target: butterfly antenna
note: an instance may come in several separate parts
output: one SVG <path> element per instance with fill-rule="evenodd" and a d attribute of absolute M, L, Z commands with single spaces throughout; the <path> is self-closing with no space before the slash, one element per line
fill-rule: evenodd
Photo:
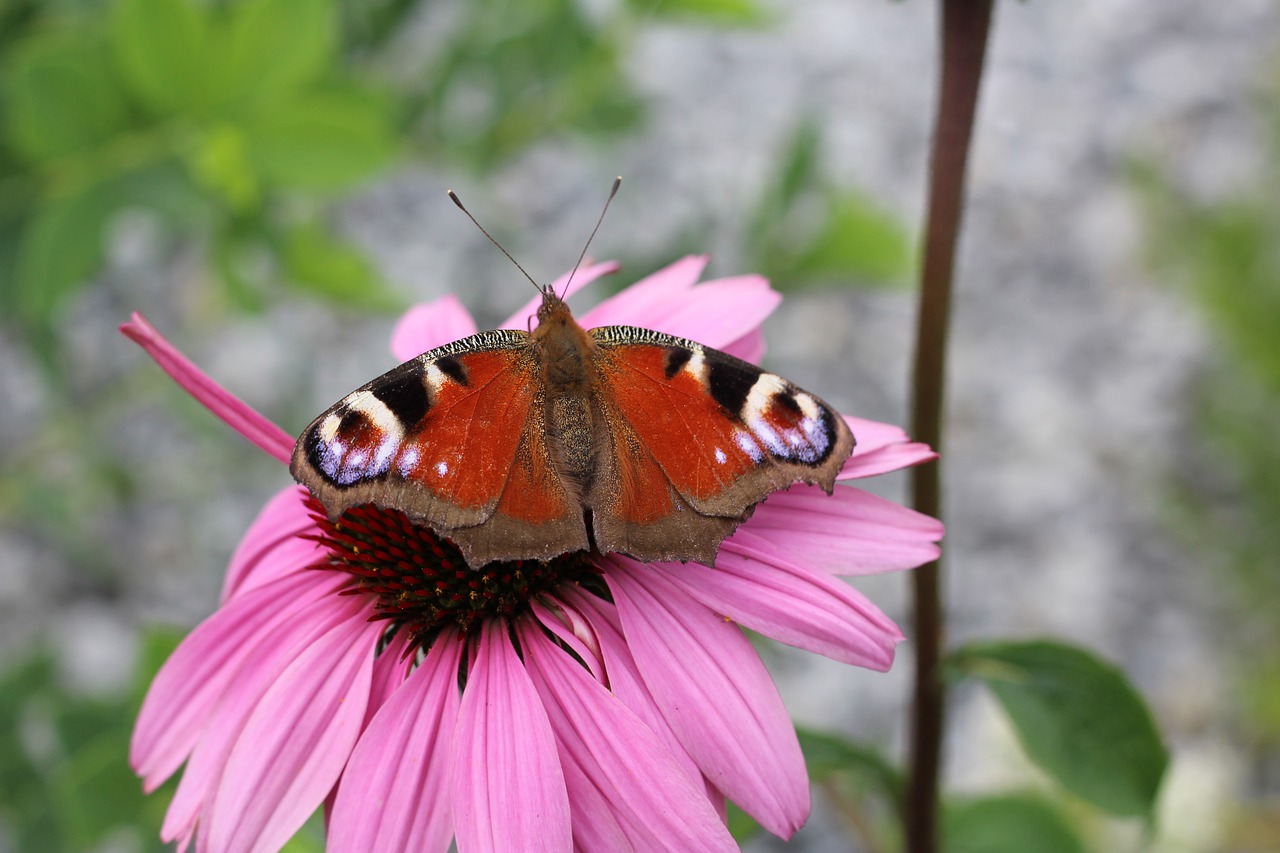
<path fill-rule="evenodd" d="M 451 188 L 446 193 L 454 203 L 497 248 L 511 261 L 539 292 L 543 292 L 543 289 L 500 243 L 483 227 L 467 209 Z"/>
<path fill-rule="evenodd" d="M 590 245 L 600 227 L 611 202 L 618 193 L 622 179 L 619 175 L 614 181 L 609 195 L 594 227 L 586 242 L 582 251 L 569 276 L 565 286 L 566 295 L 574 277 L 584 259 Z"/>

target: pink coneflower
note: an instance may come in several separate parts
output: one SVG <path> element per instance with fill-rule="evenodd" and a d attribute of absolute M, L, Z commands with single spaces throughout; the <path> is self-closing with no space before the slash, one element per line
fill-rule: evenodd
<path fill-rule="evenodd" d="M 902 634 L 885 615 L 838 577 L 909 568 L 935 558 L 942 529 L 937 521 L 850 486 L 838 486 L 833 497 L 806 485 L 775 493 L 723 544 L 715 568 L 572 554 L 547 562 L 495 563 L 473 572 L 451 544 L 392 510 L 361 506 L 332 523 L 303 488 L 290 485 L 265 506 L 232 556 L 219 609 L 188 636 L 160 671 L 141 707 L 130 761 L 150 791 L 187 764 L 162 830 L 163 839 L 206 851 L 277 851 L 322 803 L 327 807 L 329 851 L 448 851 L 518 851 L 737 850 L 722 817 L 727 796 L 776 836 L 789 837 L 809 815 L 809 784 L 794 729 L 769 674 L 739 626 L 851 664 L 885 671 Z M 761 321 L 781 299 L 760 276 L 745 276 L 696 284 L 706 259 L 692 256 L 669 266 L 586 312 L 582 325 L 635 324 L 694 339 L 753 361 L 762 355 Z M 202 404 L 285 465 L 295 440 L 217 385 L 137 315 L 121 328 Z M 935 458 L 933 452 L 888 425 L 848 418 L 859 443 L 840 479 L 871 476 Z M 400 361 L 477 331 L 459 302 L 447 297 L 407 312 L 394 333 L 391 347 Z M 617 267 L 603 263 L 578 271 L 574 289 Z M 538 304 L 535 299 L 505 325 L 523 328 Z"/>

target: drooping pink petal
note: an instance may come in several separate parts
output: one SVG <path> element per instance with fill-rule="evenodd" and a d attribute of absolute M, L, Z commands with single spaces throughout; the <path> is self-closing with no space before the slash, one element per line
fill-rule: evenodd
<path fill-rule="evenodd" d="M 275 424 L 227 391 L 197 367 L 170 343 L 139 313 L 134 312 L 131 321 L 120 326 L 120 331 L 143 348 L 164 371 L 208 409 L 246 439 L 276 459 L 288 465 L 296 441 Z"/>
<path fill-rule="evenodd" d="M 837 486 L 831 496 L 815 486 L 797 485 L 770 495 L 740 529 L 749 531 L 766 540 L 771 551 L 785 559 L 807 562 L 838 575 L 860 575 L 911 568 L 936 559 L 939 553 L 937 542 L 943 535 L 943 525 L 934 519 L 854 487 Z M 722 547 L 733 549 L 731 536 Z"/>
<path fill-rule="evenodd" d="M 489 622 L 482 629 L 461 703 L 451 763 L 454 824 L 459 853 L 506 853 L 515 849 L 532 853 L 568 853 L 572 848 L 569 802 L 555 740 L 547 713 L 508 637 L 506 622 Z"/>
<path fill-rule="evenodd" d="M 383 628 L 358 613 L 314 642 L 277 678 L 248 719 L 229 756 L 207 816 L 206 848 L 219 853 L 271 853 L 280 849 L 320 805 L 335 784 L 359 736 L 369 692 L 374 648 Z"/>
<path fill-rule="evenodd" d="M 615 600 L 628 643 L 651 694 L 685 747 L 698 762 L 708 779 L 769 831 L 783 838 L 789 838 L 808 816 L 810 805 L 808 778 L 796 734 L 776 688 L 762 662 L 740 629 L 689 597 L 664 574 L 623 557 L 610 556 L 604 576 Z"/>
<path fill-rule="evenodd" d="M 856 439 L 856 445 L 853 453 L 837 477 L 842 480 L 874 476 L 936 459 L 938 455 L 926 444 L 910 441 L 905 431 L 899 427 L 865 419 L 845 415 L 844 419 L 849 425 Z"/>
<path fill-rule="evenodd" d="M 444 853 L 449 849 L 453 828 L 449 781 L 449 761 L 460 701 L 456 682 L 463 642 L 455 632 L 443 632 L 436 640 L 426 658 L 382 707 L 361 736 L 344 771 L 329 824 L 326 849 L 331 853 L 398 853 Z"/>
<path fill-rule="evenodd" d="M 599 647 L 599 641 L 590 622 L 573 608 L 554 601 L 544 602 L 535 600 L 531 602 L 531 610 L 537 619 L 558 639 L 569 647 L 581 660 L 597 680 L 607 680 L 604 670 L 604 664 Z"/>
<path fill-rule="evenodd" d="M 604 275 L 616 272 L 621 266 L 616 262 L 589 263 L 572 274 L 572 283 L 569 280 L 571 273 L 566 273 L 555 280 L 550 286 L 553 292 L 565 299 Z M 536 296 L 525 304 L 497 328 L 525 330 L 531 326 L 536 327 L 536 313 L 542 302 L 541 296 Z"/>
<path fill-rule="evenodd" d="M 316 564 L 325 552 L 318 543 L 298 536 L 313 531 L 315 526 L 303 501 L 308 492 L 303 487 L 294 485 L 286 488 L 271 498 L 251 524 L 232 555 L 224 580 L 221 601 L 225 603 L 236 595 L 257 588 L 286 574 Z"/>
<path fill-rule="evenodd" d="M 615 606 L 577 587 L 567 587 L 559 592 L 564 596 L 566 608 L 578 611 L 589 621 L 600 648 L 600 654 L 605 662 L 608 688 L 650 728 L 677 759 L 690 778 L 702 778 L 702 770 L 682 744 L 653 698 L 640 673 L 625 639 Z"/>
<path fill-rule="evenodd" d="M 272 630 L 256 637 L 238 667 L 234 668 L 213 710 L 209 715 L 167 811 L 161 833 L 162 840 L 170 841 L 191 833 L 209 804 L 220 781 L 229 754 L 248 719 L 283 671 L 301 656 L 311 645 L 337 627 L 353 620 L 368 619 L 368 603 L 354 597 L 340 597 L 332 593 L 304 602 Z"/>
<path fill-rule="evenodd" d="M 698 564 L 653 563 L 651 569 L 663 572 L 689 595 L 730 620 L 779 641 L 848 663 L 885 672 L 893 661 L 894 646 L 904 638 L 895 624 L 867 599 L 843 581 L 817 569 L 810 569 L 758 549 L 759 539 L 744 529 L 735 536 L 734 548 L 721 550 L 714 569 Z"/>
<path fill-rule="evenodd" d="M 397 322 L 391 338 L 391 351 L 398 362 L 404 362 L 420 354 L 476 333 L 478 329 L 471 315 L 456 297 L 450 294 L 428 303 L 414 305 Z"/>
<path fill-rule="evenodd" d="M 129 757 L 134 770 L 144 778 L 144 790 L 153 791 L 183 763 L 196 745 L 218 701 L 256 644 L 283 624 L 300 617 L 319 600 L 334 594 L 341 584 L 340 578 L 317 574 L 285 577 L 237 598 L 213 614 L 190 633 L 161 668 L 149 687 L 136 723 Z"/>
<path fill-rule="evenodd" d="M 637 318 L 650 317 L 670 309 L 697 283 L 710 258 L 705 255 L 688 255 L 660 269 L 604 300 L 584 314 L 581 321 L 585 328 L 609 325 L 643 325 Z"/>
<path fill-rule="evenodd" d="M 575 845 L 578 850 L 648 853 L 652 851 L 736 851 L 738 847 L 703 793 L 700 776 L 690 777 L 653 731 L 569 656 L 547 639 L 532 619 L 519 622 L 519 636 L 528 670 L 555 732 L 573 810 L 572 823 Z"/>

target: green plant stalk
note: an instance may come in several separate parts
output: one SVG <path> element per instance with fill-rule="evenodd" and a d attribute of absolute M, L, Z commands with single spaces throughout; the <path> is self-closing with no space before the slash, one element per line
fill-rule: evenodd
<path fill-rule="evenodd" d="M 942 0 L 940 86 L 931 158 L 928 207 L 925 226 L 912 395 L 912 437 L 942 451 L 946 352 L 956 247 L 960 228 L 966 167 L 994 0 Z M 920 567 L 912 574 L 916 657 L 907 790 L 903 818 L 908 853 L 935 853 L 939 848 L 939 779 L 945 696 L 939 668 L 944 632 L 944 617 L 940 593 L 940 569 L 938 561 Z M 935 461 L 912 469 L 911 484 L 913 507 L 926 514 L 941 518 L 939 464 Z"/>

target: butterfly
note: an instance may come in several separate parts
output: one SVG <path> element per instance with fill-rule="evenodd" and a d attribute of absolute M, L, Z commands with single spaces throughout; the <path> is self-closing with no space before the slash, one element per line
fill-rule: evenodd
<path fill-rule="evenodd" d="M 483 332 L 423 353 L 352 392 L 315 419 L 297 438 L 290 469 L 334 517 L 364 503 L 397 510 L 454 542 L 473 569 L 495 560 L 546 559 L 572 551 L 619 552 L 642 561 L 696 561 L 712 566 L 721 543 L 773 491 L 798 483 L 816 484 L 829 493 L 856 441 L 844 419 L 820 398 L 752 364 L 695 342 L 644 328 L 614 325 L 584 330 L 561 297 L 545 285 L 533 331 L 506 329 Z"/>

